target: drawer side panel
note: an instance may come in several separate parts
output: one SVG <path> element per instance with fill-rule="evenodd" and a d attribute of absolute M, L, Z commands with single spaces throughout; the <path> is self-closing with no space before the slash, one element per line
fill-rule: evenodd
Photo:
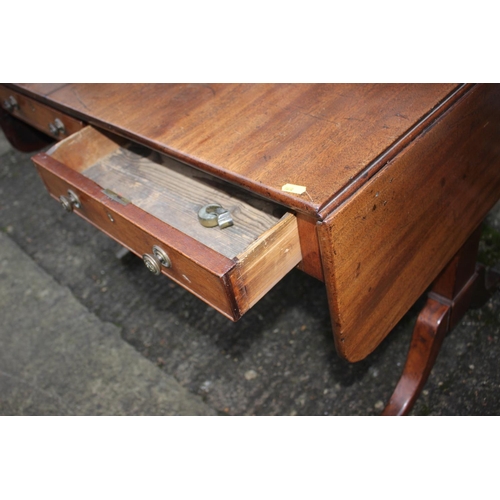
<path fill-rule="evenodd" d="M 287 213 L 273 229 L 266 232 L 242 254 L 238 256 L 236 266 L 230 275 L 237 300 L 243 313 L 250 309 L 257 302 L 285 275 L 301 262 L 302 257 L 296 216 Z"/>

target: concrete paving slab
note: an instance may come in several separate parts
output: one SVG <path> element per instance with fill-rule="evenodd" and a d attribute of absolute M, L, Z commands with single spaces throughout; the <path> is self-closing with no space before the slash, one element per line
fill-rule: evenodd
<path fill-rule="evenodd" d="M 212 415 L 216 413 L 197 396 L 184 389 L 175 379 L 162 371 L 142 356 L 120 337 L 120 329 L 115 325 L 101 321 L 78 302 L 67 288 L 60 285 L 36 264 L 5 234 L 0 234 L 0 415 Z"/>

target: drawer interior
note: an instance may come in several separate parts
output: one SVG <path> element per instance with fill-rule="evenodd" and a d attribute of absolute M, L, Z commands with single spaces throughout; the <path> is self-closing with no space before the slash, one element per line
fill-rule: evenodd
<path fill-rule="evenodd" d="M 87 220 L 138 255 L 143 257 L 158 245 L 169 254 L 171 266 L 162 268 L 161 272 L 180 284 L 230 318 L 236 320 L 248 310 L 293 268 L 301 262 L 302 256 L 296 216 L 282 207 L 253 196 L 239 188 L 166 156 L 109 133 L 88 126 L 55 145 L 46 153 L 40 153 L 32 158 L 50 193 L 57 199 L 74 189 L 81 202 L 75 209 L 75 213 Z M 215 202 L 230 211 L 234 224 L 225 228 L 203 226 L 198 219 L 198 212 L 204 206 Z"/>
<path fill-rule="evenodd" d="M 83 131 L 55 146 L 48 152 L 51 156 L 95 182 L 102 187 L 104 193 L 124 203 L 132 203 L 162 221 L 179 230 L 230 259 L 234 259 L 262 234 L 276 225 L 285 213 L 284 209 L 261 199 L 254 198 L 241 190 L 200 171 L 159 153 L 116 136 L 107 135 L 91 127 L 87 127 Z M 233 226 L 222 229 L 218 227 L 209 228 L 202 226 L 198 220 L 198 211 L 208 203 L 217 203 L 229 211 L 234 222 Z"/>

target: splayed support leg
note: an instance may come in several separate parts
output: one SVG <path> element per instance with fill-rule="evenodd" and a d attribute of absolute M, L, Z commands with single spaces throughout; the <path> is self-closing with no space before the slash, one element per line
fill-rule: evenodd
<path fill-rule="evenodd" d="M 476 265 L 477 256 L 481 231 L 479 227 L 470 237 L 464 245 L 440 274 L 434 283 L 425 306 L 419 315 L 415 326 L 405 366 L 401 377 L 382 415 L 406 415 L 410 412 L 426 381 L 433 366 L 445 336 L 460 320 L 470 306 L 473 296 L 478 292 L 484 296 L 494 290 L 499 283 L 500 274 L 486 271 L 483 267 Z"/>

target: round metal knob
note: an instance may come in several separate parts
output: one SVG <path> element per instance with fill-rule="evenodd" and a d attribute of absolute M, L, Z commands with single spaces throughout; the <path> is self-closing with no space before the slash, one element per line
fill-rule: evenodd
<path fill-rule="evenodd" d="M 68 190 L 68 195 L 67 197 L 62 195 L 60 196 L 59 200 L 63 208 L 68 212 L 72 212 L 74 208 L 80 208 L 81 206 L 78 196 L 71 190 Z"/>
<path fill-rule="evenodd" d="M 60 135 L 65 133 L 65 127 L 63 123 L 59 118 L 55 118 L 54 122 L 53 123 L 49 123 L 49 129 L 52 134 L 56 136 Z"/>
<path fill-rule="evenodd" d="M 161 267 L 171 267 L 171 262 L 169 257 L 167 253 L 160 247 L 155 245 L 152 249 L 153 254 L 143 254 L 143 260 L 145 264 L 149 271 L 156 275 L 161 274 Z"/>
<path fill-rule="evenodd" d="M 153 255 L 149 254 L 144 254 L 143 256 L 143 260 L 146 266 L 149 271 L 156 275 L 160 275 L 161 273 L 161 263 L 157 257 Z"/>
<path fill-rule="evenodd" d="M 6 99 L 5 99 L 3 104 L 5 109 L 10 112 L 14 111 L 14 110 L 19 108 L 19 106 L 16 99 L 12 96 L 10 96 Z"/>
<path fill-rule="evenodd" d="M 171 263 L 170 259 L 168 255 L 163 249 L 156 245 L 152 248 L 154 256 L 160 261 L 161 265 L 168 268 L 171 267 Z"/>
<path fill-rule="evenodd" d="M 73 208 L 73 205 L 69 199 L 64 196 L 61 195 L 59 199 L 60 202 L 65 211 L 70 212 L 72 212 Z"/>

